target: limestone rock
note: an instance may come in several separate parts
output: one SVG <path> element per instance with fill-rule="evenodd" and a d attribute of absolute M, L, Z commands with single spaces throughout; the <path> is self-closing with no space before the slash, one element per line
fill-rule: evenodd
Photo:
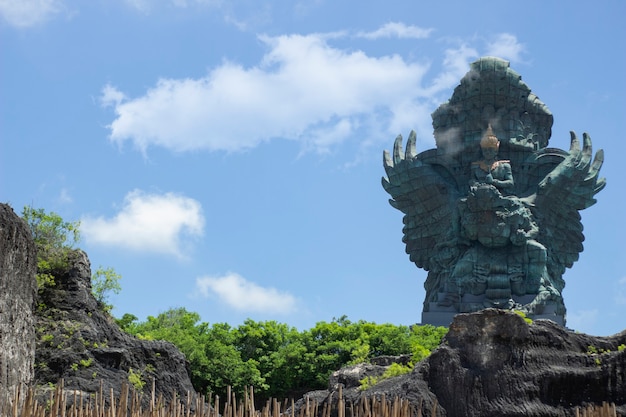
<path fill-rule="evenodd" d="M 117 396 L 123 383 L 133 383 L 134 389 L 144 392 L 143 401 L 149 402 L 153 379 L 157 396 L 162 395 L 166 402 L 170 400 L 173 392 L 184 399 L 188 393 L 195 394 L 189 375 L 188 363 L 182 353 L 170 342 L 141 340 L 122 332 L 111 316 L 103 312 L 91 291 L 91 275 L 89 259 L 84 252 L 78 250 L 70 253 L 70 268 L 55 278 L 56 285 L 45 289 L 41 294 L 39 302 L 41 307 L 37 313 L 37 340 L 35 382 L 44 389 L 49 384 L 55 384 L 63 378 L 65 390 L 75 390 L 91 393 L 99 392 L 101 383 L 107 394 L 112 388 Z"/>
<path fill-rule="evenodd" d="M 337 390 L 340 384 L 345 388 L 359 388 L 361 380 L 367 377 L 378 377 L 384 373 L 387 367 L 383 366 L 365 363 L 358 364 L 346 367 L 332 373 L 329 379 L 329 390 Z"/>
<path fill-rule="evenodd" d="M 423 366 L 419 372 L 450 416 L 491 416 L 556 415 L 566 412 L 572 414 L 574 407 L 586 404 L 616 403 L 623 415 L 626 410 L 626 331 L 610 337 L 597 337 L 573 332 L 548 320 L 538 320 L 529 325 L 517 314 L 500 310 L 491 309 L 478 313 L 457 315 L 442 344 L 427 360 L 427 366 Z"/>
<path fill-rule="evenodd" d="M 33 366 L 35 354 L 35 338 L 33 309 L 36 295 L 36 250 L 28 226 L 20 217 L 16 215 L 11 207 L 5 204 L 0 204 L 0 395 L 12 393 L 15 386 L 30 383 L 33 377 Z"/>
<path fill-rule="evenodd" d="M 574 415 L 576 408 L 592 404 L 616 403 L 618 415 L 626 415 L 626 331 L 609 337 L 598 337 L 573 332 L 549 320 L 537 320 L 529 324 L 519 314 L 497 309 L 487 309 L 479 312 L 457 315 L 442 343 L 429 357 L 416 365 L 412 373 L 383 381 L 368 390 L 348 389 L 343 391 L 345 401 L 356 403 L 360 398 L 385 395 L 388 400 L 396 396 L 409 400 L 414 407 L 421 407 L 423 415 L 431 416 L 434 409 L 437 416 L 462 417 L 497 416 L 504 417 Z M 338 394 L 332 386 L 327 392 L 312 392 L 309 398 L 321 401 L 330 398 L 336 404 Z"/>

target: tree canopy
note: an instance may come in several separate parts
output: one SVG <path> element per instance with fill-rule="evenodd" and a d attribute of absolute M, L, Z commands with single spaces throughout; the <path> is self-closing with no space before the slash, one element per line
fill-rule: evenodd
<path fill-rule="evenodd" d="M 175 344 L 189 359 L 193 386 L 200 392 L 211 392 L 223 396 L 228 385 L 240 394 L 248 386 L 254 386 L 258 399 L 275 398 L 284 398 L 310 390 L 326 388 L 330 374 L 345 365 L 366 362 L 376 356 L 410 354 L 415 362 L 427 356 L 440 342 L 447 329 L 428 325 L 420 326 L 400 326 L 362 321 L 352 322 L 345 316 L 326 322 L 318 322 L 312 329 L 301 331 L 282 323 L 274 321 L 256 321 L 249 319 L 236 328 L 224 323 L 209 324 L 200 321 L 200 316 L 183 308 L 176 308 L 165 311 L 156 317 L 150 316 L 143 322 L 139 322 L 135 316 L 125 315 L 117 322 L 124 330 L 141 338 L 166 340 Z"/>

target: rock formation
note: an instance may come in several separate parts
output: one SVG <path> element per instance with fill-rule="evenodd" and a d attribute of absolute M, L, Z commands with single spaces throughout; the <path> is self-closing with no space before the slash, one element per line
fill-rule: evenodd
<path fill-rule="evenodd" d="M 46 286 L 38 291 L 35 276 L 37 269 L 36 248 L 28 226 L 7 204 L 0 204 L 0 395 L 12 394 L 14 386 L 35 384 L 42 395 L 62 379 L 66 390 L 96 393 L 102 388 L 106 394 L 112 389 L 117 396 L 124 382 L 132 385 L 135 390 L 151 393 L 153 380 L 157 398 L 160 394 L 167 403 L 174 393 L 183 398 L 190 393 L 195 394 L 189 375 L 188 364 L 183 354 L 169 342 L 140 340 L 121 331 L 113 319 L 92 295 L 90 262 L 86 254 L 80 250 L 70 251 L 67 270 L 54 272 L 54 285 Z M 150 399 L 147 394 L 142 401 L 147 403 Z M 67 396 L 70 403 L 73 397 Z"/>
<path fill-rule="evenodd" d="M 366 391 L 360 391 L 356 384 L 344 386 L 343 394 L 347 401 L 357 402 L 358 398 L 384 395 L 388 398 L 398 397 L 409 400 L 415 407 L 422 403 L 423 415 L 430 416 L 436 402 L 438 416 L 462 417 L 475 416 L 573 416 L 576 408 L 591 404 L 616 403 L 618 415 L 626 415 L 626 331 L 610 337 L 598 337 L 572 332 L 548 320 L 537 320 L 529 324 L 517 313 L 488 308 L 480 312 L 457 315 L 442 343 L 429 357 L 416 365 L 412 373 L 383 381 Z M 337 400 L 336 386 L 326 391 L 317 391 L 307 395 L 321 403 L 333 393 L 332 399 Z"/>
<path fill-rule="evenodd" d="M 33 377 L 33 367 L 35 352 L 35 339 L 33 307 L 36 295 L 36 250 L 27 224 L 13 212 L 12 208 L 5 204 L 0 204 L 0 387 L 0 395 L 5 395 L 13 392 L 14 387 L 21 384 L 29 384 Z"/>
<path fill-rule="evenodd" d="M 113 390 L 118 395 L 123 382 L 131 384 L 137 390 L 150 394 L 153 380 L 157 397 L 161 395 L 168 402 L 174 391 L 180 398 L 194 392 L 189 375 L 188 364 L 183 354 L 170 342 L 140 340 L 121 331 L 111 316 L 105 313 L 92 294 L 90 263 L 86 254 L 79 250 L 70 253 L 70 269 L 55 278 L 55 285 L 47 288 L 40 295 L 37 316 L 37 343 L 35 367 L 35 380 L 39 387 L 49 383 L 53 384 L 63 378 L 65 390 L 77 390 L 90 393 L 99 392 L 101 382 L 105 393 Z M 146 403 L 150 395 L 143 395 Z"/>

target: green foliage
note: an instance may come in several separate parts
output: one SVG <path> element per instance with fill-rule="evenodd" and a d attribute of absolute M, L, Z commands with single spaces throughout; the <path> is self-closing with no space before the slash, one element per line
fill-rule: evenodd
<path fill-rule="evenodd" d="M 411 326 L 411 335 L 410 337 L 412 360 L 414 364 L 422 360 L 430 354 L 440 344 L 448 329 L 444 327 L 437 327 L 430 325 L 425 325 L 417 326 Z"/>
<path fill-rule="evenodd" d="M 426 348 L 421 344 L 419 342 L 415 342 L 411 349 L 411 360 L 414 364 L 424 359 L 428 356 L 430 355 L 431 351 Z"/>
<path fill-rule="evenodd" d="M 259 363 L 252 359 L 244 360 L 235 345 L 236 339 L 236 333 L 226 324 L 216 324 L 210 327 L 207 323 L 198 323 L 200 319 L 199 314 L 186 311 L 183 307 L 169 310 L 154 317 L 150 315 L 144 323 L 135 323 L 136 317 L 129 315 L 124 315 L 118 322 L 124 330 L 141 338 L 156 340 L 166 340 L 175 344 L 185 355 L 190 364 L 192 384 L 200 392 L 206 392 L 210 391 L 224 397 L 228 386 L 232 386 L 236 393 L 242 394 L 246 386 L 254 386 L 262 390 L 265 386 L 257 367 Z"/>
<path fill-rule="evenodd" d="M 626 344 L 620 344 L 618 347 L 618 352 L 621 352 L 625 350 L 626 348 Z"/>
<path fill-rule="evenodd" d="M 138 317 L 134 315 L 129 313 L 125 313 L 120 319 L 115 319 L 116 323 L 122 330 L 128 333 L 136 335 L 138 333 L 136 329 Z"/>
<path fill-rule="evenodd" d="M 35 209 L 29 206 L 25 206 L 22 213 L 23 218 L 29 226 L 37 251 L 37 272 L 36 276 L 39 291 L 55 285 L 54 277 L 66 271 L 69 267 L 69 255 L 80 239 L 80 222 L 66 222 L 57 214 L 53 212 L 48 213 L 43 209 Z M 107 301 L 110 293 L 119 293 L 121 289 L 119 282 L 121 276 L 115 272 L 113 268 L 104 268 L 100 266 L 92 276 L 92 292 L 97 301 L 101 304 L 107 313 L 113 308 Z M 41 302 L 38 309 L 42 310 L 46 309 L 46 305 Z"/>
<path fill-rule="evenodd" d="M 101 265 L 92 275 L 91 285 L 92 283 L 92 293 L 97 301 L 101 304 L 106 312 L 110 312 L 113 306 L 107 302 L 110 293 L 118 294 L 121 290 L 121 286 L 119 282 L 122 277 L 112 268 L 103 268 Z"/>
<path fill-rule="evenodd" d="M 84 367 L 85 368 L 90 367 L 93 363 L 93 358 L 89 358 L 87 359 L 81 359 L 79 362 L 80 366 Z"/>
<path fill-rule="evenodd" d="M 391 378 L 406 374 L 413 370 L 413 364 L 403 365 L 396 363 L 392 363 L 389 367 L 383 374 L 377 377 L 367 377 L 361 380 L 360 381 L 360 389 L 365 390 L 370 388 L 382 381 Z"/>
<path fill-rule="evenodd" d="M 80 222 L 66 222 L 57 214 L 53 212 L 46 213 L 44 209 L 35 209 L 29 206 L 25 206 L 22 213 L 23 218 L 29 226 L 37 251 L 37 272 L 36 276 L 39 289 L 55 285 L 54 280 L 54 274 L 65 271 L 69 267 L 68 259 L 68 255 L 80 239 L 80 235 L 79 230 Z"/>
<path fill-rule="evenodd" d="M 522 317 L 526 323 L 531 324 L 532 324 L 533 320 L 531 318 L 527 317 L 525 313 L 523 311 L 517 310 L 513 310 L 514 312 Z"/>
<path fill-rule="evenodd" d="M 325 388 L 331 373 L 346 365 L 368 361 L 375 356 L 388 355 L 412 354 L 413 360 L 420 360 L 437 347 L 446 331 L 444 327 L 422 326 L 399 326 L 361 321 L 353 323 L 344 316 L 329 322 L 318 322 L 312 329 L 300 332 L 295 328 L 273 321 L 258 322 L 248 319 L 236 329 L 224 323 L 210 325 L 200 321 L 200 316 L 183 308 L 169 310 L 155 317 L 149 316 L 145 322 L 138 322 L 137 317 L 127 313 L 116 321 L 123 330 L 143 339 L 158 340 L 167 340 L 175 344 L 185 355 L 190 364 L 192 382 L 197 391 L 214 393 L 224 397 L 227 386 L 231 386 L 236 393 L 242 393 L 246 386 L 254 386 L 257 400 L 271 398 L 285 398 L 294 392 Z M 399 365 L 393 367 L 387 377 L 393 376 Z"/>
<path fill-rule="evenodd" d="M 131 368 L 130 367 L 128 374 L 128 380 L 131 385 L 138 391 L 143 391 L 143 389 L 146 383 L 143 379 L 142 376 L 142 372 L 140 371 L 136 371 Z"/>
<path fill-rule="evenodd" d="M 53 339 L 54 341 L 54 336 L 51 334 L 44 334 L 43 336 L 42 334 L 41 341 L 44 343 L 48 344 L 52 344 Z"/>
<path fill-rule="evenodd" d="M 243 361 L 255 363 L 263 382 L 260 392 L 261 397 L 272 397 L 279 398 L 286 397 L 290 389 L 298 386 L 309 368 L 303 359 L 306 355 L 306 350 L 301 335 L 295 328 L 272 321 L 258 322 L 248 319 L 241 326 L 233 330 L 235 335 L 235 345 L 240 354 Z"/>

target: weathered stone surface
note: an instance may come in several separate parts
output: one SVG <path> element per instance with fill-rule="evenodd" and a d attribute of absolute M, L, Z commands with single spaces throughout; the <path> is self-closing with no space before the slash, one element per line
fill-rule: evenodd
<path fill-rule="evenodd" d="M 589 403 L 615 402 L 623 414 L 626 410 L 626 331 L 610 337 L 598 337 L 571 332 L 549 320 L 538 320 L 529 325 L 518 314 L 490 309 L 479 313 L 459 315 L 455 318 L 443 343 L 427 360 L 427 365 L 418 370 L 449 415 L 500 416 L 555 415 L 567 412 L 573 415 L 573 407 Z"/>
<path fill-rule="evenodd" d="M 16 215 L 11 207 L 5 204 L 0 204 L 0 395 L 11 393 L 17 385 L 30 383 L 34 374 L 33 368 L 35 353 L 35 337 L 33 308 L 36 296 L 36 250 L 28 226 L 20 217 Z"/>
<path fill-rule="evenodd" d="M 548 320 L 538 320 L 529 324 L 518 314 L 498 309 L 487 309 L 479 312 L 457 315 L 442 343 L 428 358 L 416 365 L 413 373 L 383 381 L 364 392 L 352 387 L 343 391 L 346 400 L 356 402 L 359 398 L 385 395 L 388 399 L 397 396 L 408 400 L 415 406 L 422 405 L 424 415 L 429 416 L 436 402 L 438 416 L 462 417 L 497 416 L 503 417 L 540 416 L 573 416 L 576 407 L 605 402 L 615 403 L 619 414 L 626 415 L 626 330 L 611 337 L 598 337 L 572 332 Z M 312 393 L 310 398 L 322 401 L 332 396 L 335 402 L 338 394 L 333 386 L 332 390 Z"/>
<path fill-rule="evenodd" d="M 369 377 L 377 377 L 383 374 L 387 368 L 386 366 L 364 363 L 358 364 L 346 367 L 332 373 L 329 379 L 329 390 L 337 390 L 340 385 L 346 388 L 352 388 L 359 387 L 362 379 Z"/>
<path fill-rule="evenodd" d="M 37 315 L 37 340 L 35 381 L 44 389 L 48 383 L 56 384 L 62 377 L 66 390 L 77 390 L 91 393 L 99 392 L 101 382 L 106 393 L 112 388 L 117 395 L 124 382 L 129 383 L 129 376 L 136 375 L 144 385 L 143 392 L 150 394 L 154 378 L 156 396 L 162 395 L 167 402 L 175 391 L 179 397 L 185 398 L 188 392 L 194 393 L 189 375 L 188 364 L 184 356 L 175 346 L 168 342 L 140 340 L 121 331 L 110 315 L 103 312 L 91 292 L 91 275 L 89 259 L 84 252 L 78 250 L 71 253 L 69 270 L 55 277 L 56 285 L 42 292 L 39 303 L 45 307 L 39 309 Z M 149 401 L 149 395 L 144 395 L 144 402 Z"/>

